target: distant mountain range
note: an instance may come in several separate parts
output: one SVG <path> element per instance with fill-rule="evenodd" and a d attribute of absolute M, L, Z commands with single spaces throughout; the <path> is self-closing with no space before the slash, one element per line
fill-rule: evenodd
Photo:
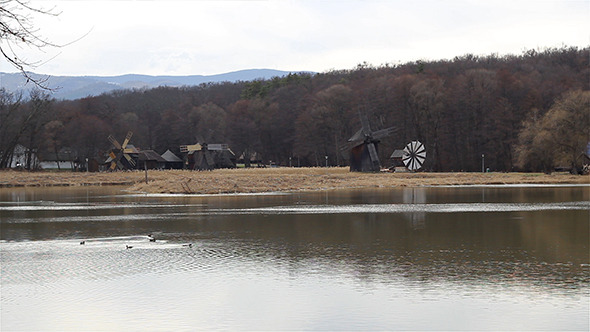
<path fill-rule="evenodd" d="M 293 72 L 268 69 L 249 69 L 214 75 L 167 76 L 155 76 L 131 74 L 116 76 L 52 76 L 30 73 L 32 79 L 48 77 L 46 85 L 55 91 L 50 93 L 55 99 L 75 99 L 97 95 L 115 90 L 141 88 L 154 88 L 160 86 L 193 86 L 205 83 L 212 83 L 246 81 L 250 81 L 258 79 L 269 79 L 273 77 L 281 77 Z M 35 86 L 29 82 L 19 73 L 6 73 L 0 72 L 0 86 L 10 92 L 22 91 L 28 98 L 28 92 Z"/>

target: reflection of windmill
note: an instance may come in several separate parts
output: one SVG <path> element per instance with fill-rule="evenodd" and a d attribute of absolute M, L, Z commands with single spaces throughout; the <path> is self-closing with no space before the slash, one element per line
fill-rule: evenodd
<path fill-rule="evenodd" d="M 232 163 L 231 157 L 235 157 L 233 153 L 229 148 L 227 144 L 208 144 L 204 143 L 202 144 L 199 143 L 191 145 L 181 145 L 179 150 L 183 153 L 186 153 L 186 163 L 189 169 L 198 170 L 210 170 L 223 167 L 228 168 L 235 167 L 234 161 Z"/>
<path fill-rule="evenodd" d="M 359 111 L 359 115 L 361 120 L 362 128 L 358 131 L 349 139 L 347 144 L 341 150 L 346 150 L 350 149 L 350 171 L 369 172 L 378 172 L 381 168 L 378 155 L 378 144 L 381 138 L 387 137 L 396 131 L 396 128 L 392 127 L 385 129 L 374 131 L 371 130 L 367 116 Z"/>
<path fill-rule="evenodd" d="M 114 147 L 109 154 L 110 158 L 106 161 L 110 161 L 110 165 L 109 169 L 113 170 L 116 168 L 120 170 L 128 169 L 132 169 L 136 167 L 136 162 L 130 154 L 135 154 L 138 152 L 132 147 L 128 147 L 128 144 L 133 134 L 130 130 L 126 136 L 123 144 L 119 144 L 119 142 L 111 135 L 108 136 L 108 140 L 112 143 L 113 147 Z"/>
<path fill-rule="evenodd" d="M 426 213 L 424 209 L 415 205 L 417 204 L 423 207 L 426 202 L 426 188 L 404 188 L 402 192 L 404 204 L 410 204 L 414 207 L 404 214 L 410 221 L 413 229 L 423 229 L 426 227 L 425 223 Z"/>

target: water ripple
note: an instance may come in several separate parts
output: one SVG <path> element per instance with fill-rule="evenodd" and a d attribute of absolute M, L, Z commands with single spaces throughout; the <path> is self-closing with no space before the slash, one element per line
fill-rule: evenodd
<path fill-rule="evenodd" d="M 533 211 L 562 210 L 590 210 L 590 201 L 580 201 L 576 202 L 542 203 L 464 203 L 442 204 L 373 204 L 351 205 L 318 205 L 283 206 L 243 209 L 220 209 L 212 212 L 222 214 L 228 213 L 251 214 L 333 214 L 337 213 L 341 214 L 350 213 L 408 213 L 419 212 L 442 213 L 473 212 L 510 212 Z"/>
<path fill-rule="evenodd" d="M 201 204 L 166 204 L 144 203 L 105 203 L 107 204 L 99 203 L 67 203 L 48 201 L 41 201 L 39 202 L 28 202 L 19 204 L 4 206 L 0 205 L 0 211 L 50 211 L 73 210 L 92 210 L 115 209 L 140 208 L 159 208 L 182 207 L 187 207 L 204 206 Z"/>
<path fill-rule="evenodd" d="M 1 242 L 2 284 L 19 283 L 45 284 L 52 281 L 78 278 L 94 280 L 101 279 L 111 279 L 126 275 L 146 273 L 161 273 L 180 266 L 192 264 L 193 259 L 188 259 L 186 253 L 197 249 L 196 245 L 189 247 L 179 243 L 172 243 L 165 240 L 150 242 L 148 236 L 122 236 L 116 237 L 84 239 L 84 245 L 80 245 L 81 239 L 71 240 L 62 240 L 15 242 Z"/>

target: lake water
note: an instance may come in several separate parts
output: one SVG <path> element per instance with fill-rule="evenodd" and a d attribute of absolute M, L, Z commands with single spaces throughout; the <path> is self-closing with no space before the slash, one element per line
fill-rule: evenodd
<path fill-rule="evenodd" d="M 334 191 L 311 193 L 193 197 L 130 195 L 117 189 L 105 188 L 0 189 L 1 307 L 1 330 L 127 330 L 383 330 L 590 330 L 590 260 L 589 255 L 590 186 L 483 186 Z M 157 240 L 151 243 L 148 233 Z"/>

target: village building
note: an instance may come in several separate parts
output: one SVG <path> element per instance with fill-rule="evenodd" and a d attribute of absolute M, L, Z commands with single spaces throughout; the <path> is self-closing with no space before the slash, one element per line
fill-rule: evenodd
<path fill-rule="evenodd" d="M 183 162 L 181 158 L 180 158 L 171 151 L 169 149 L 160 156 L 165 160 L 165 168 L 168 169 L 182 169 L 183 167 Z"/>
<path fill-rule="evenodd" d="M 162 169 L 166 167 L 166 160 L 161 156 L 153 150 L 142 150 L 138 151 L 136 163 L 136 169 Z"/>
<path fill-rule="evenodd" d="M 394 150 L 394 151 L 390 157 L 392 161 L 392 165 L 389 170 L 392 170 L 396 172 L 407 172 L 409 171 L 405 165 L 402 158 L 403 158 L 405 153 L 404 150 Z"/>

